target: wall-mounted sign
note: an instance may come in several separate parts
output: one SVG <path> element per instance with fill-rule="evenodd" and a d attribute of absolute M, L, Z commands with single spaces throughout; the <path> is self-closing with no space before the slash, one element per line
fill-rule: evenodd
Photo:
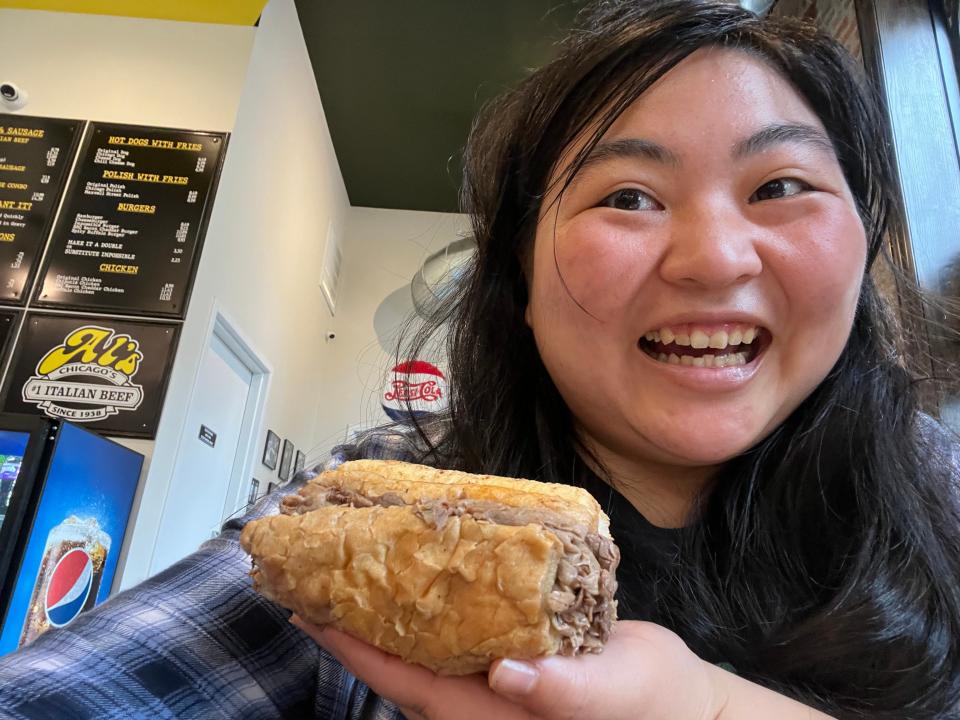
<path fill-rule="evenodd" d="M 29 312 L 24 322 L 5 381 L 2 406 L 5 412 L 37 413 L 85 424 L 104 434 L 150 438 L 155 435 L 179 334 L 179 324 L 131 321 L 105 317 L 37 313 Z"/>
<path fill-rule="evenodd" d="M 201 424 L 198 436 L 200 440 L 211 447 L 215 446 L 217 434 L 210 427 Z"/>
<path fill-rule="evenodd" d="M 227 134 L 195 132 L 91 123 L 53 235 L 35 298 L 35 305 L 156 316 L 184 317 L 226 143 Z"/>
<path fill-rule="evenodd" d="M 388 375 L 381 399 L 382 408 L 388 417 L 395 422 L 411 422 L 411 416 L 428 415 L 442 411 L 448 405 L 448 394 L 446 378 L 439 368 L 429 362 L 421 360 L 407 360 L 395 366 Z"/>
<path fill-rule="evenodd" d="M 0 302 L 23 304 L 28 294 L 28 284 L 35 270 L 53 219 L 83 124 L 78 121 L 7 115 L 0 115 Z"/>

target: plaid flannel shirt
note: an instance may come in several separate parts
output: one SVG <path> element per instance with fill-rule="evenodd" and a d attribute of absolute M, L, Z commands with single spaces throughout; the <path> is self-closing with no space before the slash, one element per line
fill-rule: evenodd
<path fill-rule="evenodd" d="M 0 718 L 22 720 L 109 720 L 218 719 L 273 720 L 280 718 L 314 718 L 318 720 L 393 720 L 403 718 L 394 704 L 377 696 L 306 635 L 288 623 L 290 612 L 255 593 L 249 576 L 250 560 L 239 544 L 239 533 L 248 520 L 277 512 L 280 496 L 294 491 L 323 468 L 300 472 L 293 481 L 257 502 L 245 516 L 226 522 L 220 535 L 168 569 L 87 612 L 62 629 L 49 631 L 25 648 L 0 658 Z M 381 434 L 359 445 L 336 448 L 332 464 L 354 458 L 411 459 L 411 450 L 395 436 Z"/>

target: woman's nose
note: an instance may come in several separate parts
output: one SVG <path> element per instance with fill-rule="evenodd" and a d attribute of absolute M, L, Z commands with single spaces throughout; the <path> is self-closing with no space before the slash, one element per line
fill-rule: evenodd
<path fill-rule="evenodd" d="M 669 282 L 685 285 L 695 285 L 707 288 L 720 288 L 741 283 L 758 275 L 762 269 L 762 262 L 756 247 L 759 228 L 748 220 L 742 208 L 720 203 L 714 203 L 703 208 L 675 214 L 669 244 L 660 266 L 661 277 Z"/>

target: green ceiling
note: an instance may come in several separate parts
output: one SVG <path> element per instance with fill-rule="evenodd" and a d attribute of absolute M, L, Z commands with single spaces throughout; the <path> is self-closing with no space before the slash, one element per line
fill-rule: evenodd
<path fill-rule="evenodd" d="M 296 4 L 337 155 L 352 206 L 457 212 L 462 151 L 472 119 L 483 102 L 523 77 L 528 69 L 541 65 L 553 55 L 555 42 L 571 24 L 580 2 L 548 0 L 402 0 L 297 0 Z"/>

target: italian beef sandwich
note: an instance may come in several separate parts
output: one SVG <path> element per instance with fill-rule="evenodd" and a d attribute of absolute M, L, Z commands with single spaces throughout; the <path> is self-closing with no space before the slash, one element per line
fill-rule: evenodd
<path fill-rule="evenodd" d="M 394 461 L 359 460 L 343 464 L 316 477 L 281 502 L 281 514 L 248 522 L 241 535 L 241 545 L 253 558 L 252 577 L 256 590 L 312 623 L 332 625 L 383 650 L 448 676 L 485 671 L 496 657 L 529 658 L 552 654 L 574 655 L 602 650 L 616 618 L 615 574 L 620 554 L 609 533 L 609 520 L 589 492 L 576 487 L 443 470 Z"/>

